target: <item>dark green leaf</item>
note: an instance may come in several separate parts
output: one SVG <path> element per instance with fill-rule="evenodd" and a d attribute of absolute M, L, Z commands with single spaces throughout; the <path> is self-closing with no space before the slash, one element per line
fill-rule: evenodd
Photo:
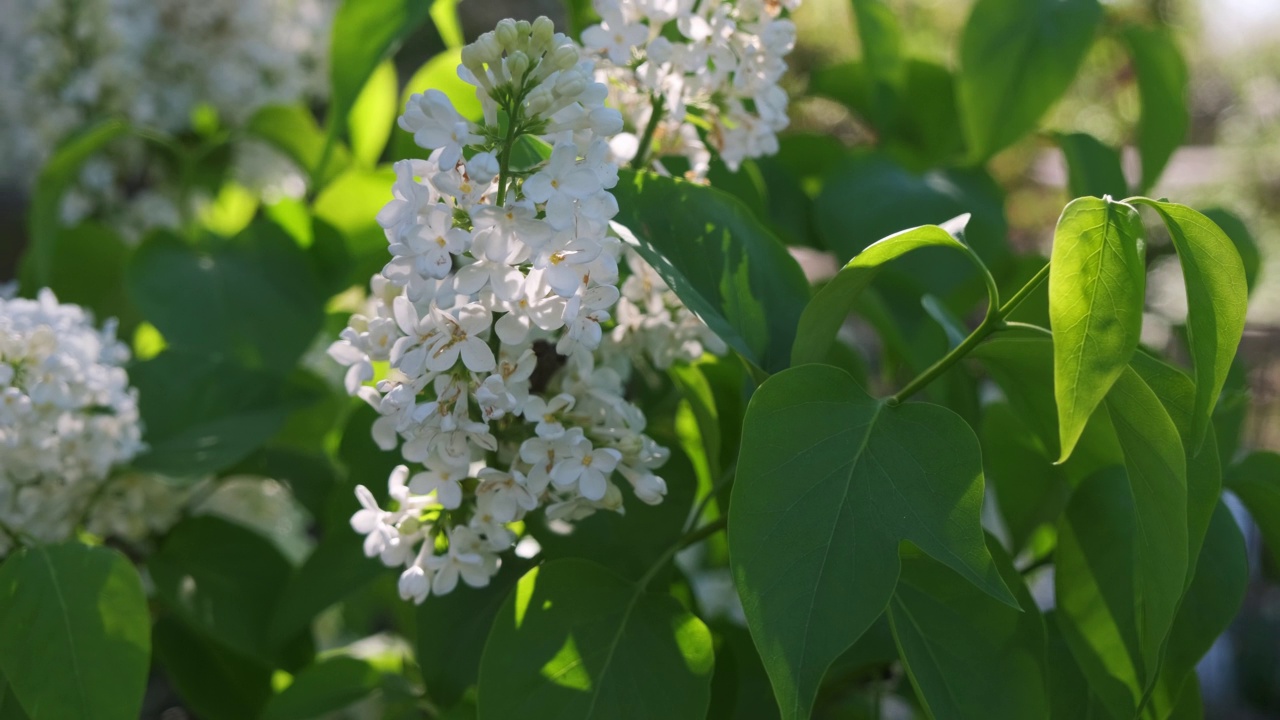
<path fill-rule="evenodd" d="M 31 720 L 74 718 L 86 720 L 131 720 L 139 716 L 149 668 L 150 622 L 140 576 L 126 558 L 116 551 L 73 543 L 25 548 L 11 555 L 0 567 L 0 673 Z"/>
<path fill-rule="evenodd" d="M 887 237 L 871 245 L 854 257 L 837 275 L 815 294 L 801 315 L 791 358 L 792 365 L 822 362 L 833 344 L 838 331 L 860 296 L 886 263 L 913 251 L 925 248 L 946 248 L 958 251 L 974 262 L 980 271 L 984 271 L 982 262 L 970 248 L 958 239 L 969 220 L 968 214 L 951 219 L 943 226 L 927 225 L 903 231 Z"/>
<path fill-rule="evenodd" d="M 1058 409 L 1061 461 L 1070 457 L 1088 419 L 1124 369 L 1137 347 L 1140 339 L 1145 287 L 1145 268 L 1141 254 L 1142 228 L 1137 212 L 1125 204 L 1097 198 L 1078 198 L 1065 208 L 1055 231 L 1049 280 L 1050 318 L 1054 339 L 1054 389 Z"/>
<path fill-rule="evenodd" d="M 729 545 L 735 580 L 750 626 L 785 718 L 807 717 L 824 672 L 881 615 L 894 590 L 899 574 L 898 543 L 907 539 L 997 599 L 1017 607 L 985 546 L 979 518 L 984 485 L 977 439 L 960 418 L 944 408 L 915 402 L 892 408 L 867 396 L 845 372 L 827 366 L 807 365 L 774 375 L 757 390 L 749 405 L 730 512 Z"/>
<path fill-rule="evenodd" d="M 1182 268 L 1188 301 L 1187 338 L 1193 360 L 1196 389 L 1195 405 L 1190 436 L 1192 448 L 1198 448 L 1208 429 L 1212 412 L 1224 385 L 1243 333 L 1248 300 L 1247 283 L 1243 264 L 1231 239 L 1208 218 L 1187 206 L 1140 198 L 1133 201 L 1154 208 L 1163 220 L 1170 234 Z"/>
<path fill-rule="evenodd" d="M 1023 719 L 1047 717 L 1049 707 L 1045 661 L 1045 629 L 1035 604 L 1009 558 L 992 538 L 987 542 L 1006 585 L 1012 589 L 1025 612 L 998 603 L 945 565 L 921 555 L 903 559 L 901 576 L 888 613 L 905 668 L 929 716 L 941 720 L 953 718 Z"/>
<path fill-rule="evenodd" d="M 295 675 L 291 684 L 270 699 L 261 715 L 262 720 L 310 720 L 339 710 L 369 695 L 378 689 L 383 675 L 368 662 L 350 657 L 336 656 L 307 667 Z"/>
<path fill-rule="evenodd" d="M 186 705 L 202 717 L 211 720 L 239 720 L 256 717 L 272 694 L 272 669 L 259 661 L 216 644 L 171 615 L 164 615 L 157 620 L 154 630 L 155 654 L 166 675 Z"/>
<path fill-rule="evenodd" d="M 287 580 L 281 589 L 270 626 L 272 646 L 282 647 L 299 634 L 307 630 L 317 614 L 365 587 L 381 574 L 388 571 L 377 559 L 365 557 L 359 537 L 347 527 L 337 527 L 325 536 L 303 563 Z"/>
<path fill-rule="evenodd" d="M 1104 144 L 1092 136 L 1084 133 L 1055 134 L 1055 138 L 1064 156 L 1068 171 L 1068 191 L 1073 198 L 1086 196 L 1122 198 L 1128 195 L 1128 185 L 1123 170 L 1119 151 Z"/>
<path fill-rule="evenodd" d="M 211 516 L 187 519 L 173 529 L 159 550 L 150 560 L 149 566 L 159 600 L 185 622 L 224 646 L 274 665 L 280 654 L 272 642 L 271 623 L 275 607 L 293 571 L 288 561 L 270 541 L 239 525 Z"/>
<path fill-rule="evenodd" d="M 1175 150 L 1186 138 L 1190 125 L 1188 90 L 1189 75 L 1186 63 L 1169 28 L 1129 26 L 1122 32 L 1133 62 L 1141 104 L 1137 133 L 1137 144 L 1142 163 L 1141 190 L 1145 192 L 1154 186 Z"/>
<path fill-rule="evenodd" d="M 165 351 L 156 357 L 130 366 L 130 380 L 138 391 L 140 414 L 147 428 L 148 451 L 133 461 L 139 468 L 183 476 L 207 474 L 232 466 L 272 437 L 293 410 L 304 405 L 311 399 L 306 391 L 271 374 L 200 355 Z"/>
<path fill-rule="evenodd" d="M 24 295 L 33 296 L 36 290 L 49 284 L 57 254 L 58 235 L 61 222 L 61 201 L 66 190 L 77 178 L 83 164 L 113 141 L 129 133 L 130 127 L 120 120 L 106 120 L 85 129 L 62 142 L 40 170 L 32 196 L 30 215 L 30 244 L 29 249 L 30 283 L 24 282 Z"/>
<path fill-rule="evenodd" d="M 87 223 L 71 228 L 56 230 L 56 244 L 51 261 L 47 286 L 54 291 L 60 302 L 80 305 L 92 311 L 99 323 L 109 318 L 117 318 L 120 323 L 121 335 L 126 338 L 138 322 L 138 314 L 124 290 L 124 277 L 129 251 L 121 238 L 109 228 L 95 223 Z"/>
<path fill-rule="evenodd" d="M 1280 557 L 1280 453 L 1259 451 L 1251 454 L 1228 471 L 1225 486 L 1239 497 L 1260 529 L 1267 547 L 1273 557 Z"/>
<path fill-rule="evenodd" d="M 703 623 L 669 596 L 654 594 L 590 561 L 567 559 L 548 563 L 528 572 L 500 608 L 481 660 L 478 698 L 480 720 L 504 720 L 515 717 L 639 719 L 660 718 L 701 720 L 707 713 L 714 660 L 711 635 Z"/>
<path fill-rule="evenodd" d="M 979 0 L 974 6 L 964 31 L 960 48 L 960 95 L 971 159 L 980 163 L 1035 128 L 1039 119 L 1069 87 L 1094 38 L 1095 31 L 1103 12 L 1097 0 Z"/>
<path fill-rule="evenodd" d="M 864 64 L 875 85 L 877 127 L 888 127 L 893 114 L 896 92 L 906 81 L 906 63 L 903 53 L 903 41 L 902 30 L 890 7 L 882 0 L 852 0 Z"/>
<path fill-rule="evenodd" d="M 773 697 L 767 675 L 748 631 L 737 624 L 725 622 L 712 626 L 717 642 L 711 701 L 708 717 L 726 720 L 777 720 L 779 715 L 776 701 Z"/>
<path fill-rule="evenodd" d="M 417 635 L 416 656 L 428 694 L 432 701 L 443 706 L 452 706 L 462 698 L 465 691 L 477 682 L 483 648 L 500 608 L 520 579 L 531 567 L 531 562 L 515 557 L 506 557 L 498 574 L 491 579 L 489 585 L 479 589 L 467 588 L 442 596 L 430 595 L 417 610 Z"/>
<path fill-rule="evenodd" d="M 8 682 L 1 673 L 0 676 L 0 720 L 30 720 L 30 718 L 20 704 Z"/>
<path fill-rule="evenodd" d="M 825 244 L 844 263 L 886 236 L 927 223 L 940 224 L 963 213 L 973 215 L 966 229 L 965 240 L 993 271 L 1001 267 L 1009 256 L 1002 193 L 991 178 L 982 170 L 932 170 L 920 175 L 911 172 L 883 153 L 849 156 L 828 179 L 814 205 L 817 228 Z M 903 260 L 899 267 L 891 270 L 895 280 L 921 294 L 929 293 L 945 298 L 963 288 L 971 288 L 973 297 L 963 306 L 966 310 L 984 293 L 980 274 L 966 263 L 955 263 L 950 252 L 926 250 Z"/>
<path fill-rule="evenodd" d="M 753 217 L 752 212 L 731 196 L 714 189 L 645 172 L 623 171 L 620 181 L 613 191 L 621 209 L 613 224 L 662 277 L 687 306 L 709 325 L 724 341 L 757 366 L 771 373 L 787 366 L 798 319 L 808 296 L 808 285 L 800 268 L 773 234 Z"/>
<path fill-rule="evenodd" d="M 1020 552 L 1031 539 L 1037 529 L 1046 525 L 1052 526 L 1065 507 L 1072 488 L 1064 467 L 1052 465 L 1053 456 L 1040 439 L 1007 403 L 999 403 L 986 406 L 979 434 L 982 446 L 985 477 L 992 487 L 1004 522 L 1009 534 L 1010 550 Z"/>
<path fill-rule="evenodd" d="M 322 326 L 326 295 L 306 253 L 278 226 L 265 220 L 256 222 L 231 241 L 215 241 L 203 249 L 190 246 L 174 233 L 153 233 L 134 254 L 128 268 L 129 293 L 147 320 L 156 326 L 171 348 L 218 356 L 232 355 L 252 364 L 285 371 L 293 367 L 298 357 L 309 347 Z"/>

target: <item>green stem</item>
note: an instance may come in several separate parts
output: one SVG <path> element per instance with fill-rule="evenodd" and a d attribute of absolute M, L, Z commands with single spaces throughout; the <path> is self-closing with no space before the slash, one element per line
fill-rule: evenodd
<path fill-rule="evenodd" d="M 1048 276 L 1050 265 L 1046 264 L 1041 270 L 1008 301 L 994 310 L 989 312 L 983 321 L 965 340 L 887 400 L 887 404 L 891 407 L 898 405 L 930 384 L 970 352 L 991 334 L 1007 327 L 1006 319 Z"/>
<path fill-rule="evenodd" d="M 706 539 L 723 530 L 727 527 L 727 517 L 722 515 L 720 518 L 682 536 L 674 543 L 664 553 L 648 570 L 638 583 L 640 588 L 644 589 L 664 566 L 681 550 L 689 546 Z"/>
<path fill-rule="evenodd" d="M 509 125 L 503 149 L 499 158 L 499 177 L 496 198 L 496 204 L 499 208 L 504 204 L 506 188 L 510 173 L 509 166 L 516 136 L 517 119 L 514 114 L 509 114 Z"/>
<path fill-rule="evenodd" d="M 665 96 L 659 94 L 653 97 L 653 104 L 651 116 L 641 138 L 637 152 L 631 163 L 631 169 L 644 169 L 655 134 L 665 112 Z"/>
<path fill-rule="evenodd" d="M 685 529 L 687 533 L 691 527 L 698 522 L 712 501 L 717 499 L 720 490 L 733 481 L 736 471 L 736 461 L 725 469 L 713 484 L 708 493 L 700 502 L 693 512 Z"/>

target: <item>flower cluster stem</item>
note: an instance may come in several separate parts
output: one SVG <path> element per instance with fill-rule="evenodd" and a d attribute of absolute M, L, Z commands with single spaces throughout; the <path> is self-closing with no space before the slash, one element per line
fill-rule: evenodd
<path fill-rule="evenodd" d="M 631 169 L 641 169 L 645 167 L 656 132 L 665 112 L 665 96 L 656 93 L 652 98 L 652 112 L 639 144 L 636 154 L 631 163 Z"/>
<path fill-rule="evenodd" d="M 985 319 L 965 340 L 887 400 L 889 406 L 895 406 L 922 390 L 944 373 L 995 331 L 1008 328 L 1007 318 L 1048 276 L 1050 266 L 1046 263 L 1035 276 L 1005 303 L 989 311 Z"/>

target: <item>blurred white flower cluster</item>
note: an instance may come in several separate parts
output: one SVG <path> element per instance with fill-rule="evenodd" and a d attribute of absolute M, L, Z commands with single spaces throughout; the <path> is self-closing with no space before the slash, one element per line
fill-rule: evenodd
<path fill-rule="evenodd" d="M 223 125 L 237 128 L 263 105 L 295 102 L 324 93 L 328 35 L 335 0 L 164 0 L 0 0 L 0 169 L 0 182 L 28 187 L 57 144 L 84 126 L 108 117 L 120 117 L 138 125 L 180 135 L 191 130 L 193 111 L 212 110 Z M 69 224 L 105 207 L 123 215 L 125 224 L 142 228 L 178 224 L 177 199 L 149 189 L 161 186 L 165 169 L 141 141 L 116 142 L 110 154 L 85 166 L 80 182 L 63 203 L 64 218 Z"/>
<path fill-rule="evenodd" d="M 36 300 L 18 299 L 0 300 L 0 529 L 0 555 L 7 552 L 15 534 L 46 542 L 68 538 L 82 522 L 90 531 L 138 539 L 150 530 L 170 523 L 180 504 L 175 494 L 160 479 L 139 475 L 126 475 L 108 480 L 114 467 L 127 463 L 143 449 L 136 392 L 130 386 L 122 363 L 128 359 L 128 349 L 116 340 L 113 322 L 101 330 L 93 328 L 92 317 L 78 306 L 61 304 L 47 288 Z"/>
<path fill-rule="evenodd" d="M 711 159 L 708 144 L 732 171 L 746 159 L 777 153 L 777 133 L 788 126 L 788 94 L 777 84 L 787 68 L 784 59 L 796 45 L 796 26 L 781 14 L 799 6 L 798 0 L 597 0 L 593 3 L 603 22 L 583 31 L 583 44 L 604 59 L 597 72 L 610 89 L 612 103 L 621 109 L 631 132 L 620 134 L 610 143 L 616 155 L 625 162 L 641 152 L 645 157 L 682 156 L 688 160 L 690 178 L 704 178 Z M 652 138 L 644 148 L 646 134 Z"/>
<path fill-rule="evenodd" d="M 384 509 L 366 487 L 356 491 L 362 507 L 351 519 L 368 555 L 404 569 L 400 579 L 401 596 L 420 602 L 430 594 L 448 594 L 460 581 L 482 587 L 499 568 L 499 553 L 512 547 L 517 537 L 508 526 L 541 506 L 550 519 L 576 520 L 601 509 L 623 511 L 622 479 L 643 503 L 660 503 L 667 489 L 655 471 L 670 453 L 645 434 L 645 414 L 625 398 L 630 353 L 616 342 L 653 346 L 659 363 L 702 354 L 686 324 L 687 318 L 672 312 L 662 286 L 650 278 L 626 285 L 631 318 L 609 335 L 605 331 L 618 300 L 620 241 L 607 233 L 618 206 L 610 190 L 619 180 L 606 140 L 623 126 L 618 112 L 604 107 L 606 88 L 594 80 L 594 65 L 544 17 L 532 23 L 504 21 L 463 50 L 459 76 L 476 87 L 485 115 L 480 125 L 463 120 L 445 95 L 435 90 L 412 96 L 399 124 L 432 153 L 429 159 L 398 162 L 394 198 L 379 215 L 393 257 L 373 283 L 368 313 L 354 315 L 329 355 L 347 367 L 346 388 L 379 411 L 372 435 L 383 450 L 399 449 L 405 461 L 389 478 L 390 509 Z M 375 363 L 387 368 L 374 385 Z M 659 336 L 677 347 L 659 347 Z"/>

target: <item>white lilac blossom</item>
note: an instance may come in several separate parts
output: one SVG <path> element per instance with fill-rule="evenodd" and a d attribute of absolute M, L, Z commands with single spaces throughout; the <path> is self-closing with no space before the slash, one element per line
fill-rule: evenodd
<path fill-rule="evenodd" d="M 136 125 L 176 134 L 191 132 L 194 111 L 212 111 L 224 127 L 239 127 L 261 107 L 321 97 L 325 89 L 329 23 L 337 0 L 165 0 L 0 0 L 0 137 L 0 183 L 29 187 L 55 147 L 69 136 L 96 121 L 115 116 Z M 91 214 L 110 216 L 111 223 L 133 229 L 177 225 L 181 216 L 177 198 L 160 191 L 178 173 L 141 140 L 122 139 L 86 165 L 62 205 L 64 223 L 72 224 Z M 250 179 L 264 178 L 257 152 L 236 153 L 244 157 Z M 275 162 L 266 177 L 294 184 L 293 175 Z"/>
<path fill-rule="evenodd" d="M 539 508 L 551 519 L 574 521 L 600 510 L 623 511 L 624 487 L 645 504 L 661 503 L 667 486 L 657 472 L 670 453 L 645 434 L 646 417 L 625 395 L 632 353 L 656 349 L 657 365 L 694 357 L 694 336 L 710 349 L 720 347 L 704 333 L 682 328 L 693 317 L 651 280 L 625 284 L 632 321 L 622 332 L 613 328 L 623 244 L 608 231 L 619 206 L 609 190 L 619 178 L 606 143 L 623 126 L 618 112 L 605 107 L 606 87 L 595 80 L 595 67 L 546 17 L 532 23 L 504 21 L 463 50 L 459 77 L 475 86 L 485 115 L 479 124 L 462 118 L 444 94 L 432 89 L 412 96 L 399 123 L 431 152 L 429 159 L 397 162 L 393 198 L 377 216 L 388 240 L 389 262 L 373 280 L 367 310 L 355 315 L 328 353 L 346 368 L 346 388 L 378 410 L 372 437 L 383 450 L 398 450 L 404 461 L 391 475 L 386 506 L 366 487 L 356 489 L 360 507 L 350 523 L 364 538 L 365 553 L 401 570 L 400 594 L 415 603 L 462 585 L 485 586 L 518 538 L 509 526 Z M 521 167 L 513 149 L 519 142 L 545 159 Z M 629 256 L 631 271 L 649 278 L 653 271 Z M 666 325 L 646 316 L 652 311 L 664 315 Z M 680 347 L 657 347 L 668 339 Z"/>
<path fill-rule="evenodd" d="M 688 160 L 690 178 L 705 178 L 713 150 L 733 171 L 746 159 L 777 153 L 777 133 L 788 126 L 788 94 L 777 84 L 786 70 L 785 57 L 794 49 L 796 26 L 782 14 L 799 6 L 799 0 L 594 0 L 594 5 L 603 22 L 582 32 L 583 44 L 601 59 L 597 78 L 610 87 L 611 103 L 622 110 L 628 130 L 613 139 L 611 149 L 623 162 L 646 150 L 646 159 L 680 155 Z M 648 148 L 643 148 L 645 135 L 650 136 Z M 697 116 L 697 126 L 688 119 Z"/>
<path fill-rule="evenodd" d="M 137 397 L 122 365 L 128 358 L 128 349 L 115 338 L 114 322 L 95 329 L 91 316 L 78 306 L 60 303 L 47 288 L 35 299 L 0 300 L 0 555 L 7 552 L 16 538 L 26 537 L 41 541 L 65 540 L 81 525 L 90 530 L 136 540 L 172 521 L 175 508 L 172 492 L 156 478 L 129 474 L 113 477 L 112 470 L 127 463 L 143 449 Z"/>

